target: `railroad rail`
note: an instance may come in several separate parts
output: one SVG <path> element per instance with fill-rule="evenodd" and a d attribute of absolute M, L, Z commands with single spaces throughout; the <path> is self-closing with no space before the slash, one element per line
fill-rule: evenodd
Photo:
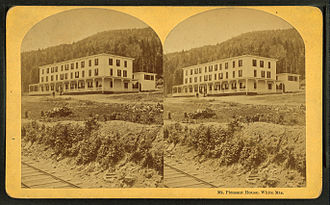
<path fill-rule="evenodd" d="M 68 181 L 55 176 L 52 174 L 38 168 L 26 162 L 21 161 L 21 187 L 24 188 L 81 188 L 76 185 L 71 183 Z"/>
<path fill-rule="evenodd" d="M 170 188 L 214 188 L 218 187 L 214 185 L 199 178 L 193 174 L 190 174 L 175 167 L 174 166 L 167 163 L 164 163 L 164 181 L 165 187 Z"/>

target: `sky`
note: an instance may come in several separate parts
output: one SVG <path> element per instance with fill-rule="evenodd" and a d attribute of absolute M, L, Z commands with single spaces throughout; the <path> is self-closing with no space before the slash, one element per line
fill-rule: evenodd
<path fill-rule="evenodd" d="M 214 45 L 222 42 L 246 32 L 262 30 L 266 30 L 285 29 L 292 28 L 292 26 L 282 19 L 271 14 L 259 10 L 242 8 L 225 8 L 223 9 L 217 9 L 200 13 L 185 20 L 178 24 L 168 35 L 164 44 L 164 54 L 168 53 L 190 49 L 207 45 Z"/>
<path fill-rule="evenodd" d="M 101 9 L 87 8 L 85 9 L 75 9 L 59 13 L 51 16 L 34 25 L 25 36 L 22 42 L 21 51 L 27 51 L 41 49 L 62 44 L 75 42 L 94 34 L 104 31 L 111 30 L 133 28 L 144 28 L 149 26 L 134 17 L 120 12 L 106 9 Z"/>

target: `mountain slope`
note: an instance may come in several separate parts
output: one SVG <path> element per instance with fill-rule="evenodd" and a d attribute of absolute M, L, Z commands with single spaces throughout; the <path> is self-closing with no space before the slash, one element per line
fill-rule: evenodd
<path fill-rule="evenodd" d="M 108 53 L 135 58 L 133 66 L 134 71 L 143 71 L 154 72 L 162 76 L 162 70 L 163 56 L 161 43 L 156 33 L 150 28 L 145 28 L 141 29 L 133 29 L 113 30 L 101 32 L 71 44 L 64 44 L 39 50 L 25 52 L 21 53 L 22 85 L 22 91 L 28 91 L 28 86 L 29 84 L 38 82 L 38 66 L 91 55 L 102 53 Z"/>
<path fill-rule="evenodd" d="M 272 30 L 248 32 L 240 35 L 216 45 L 209 45 L 197 48 L 194 48 L 186 51 L 170 53 L 164 56 L 164 75 L 166 92 L 170 94 L 172 85 L 182 84 L 182 67 L 203 63 L 219 59 L 243 55 L 248 54 L 274 58 L 278 59 L 277 66 L 277 73 L 284 72 L 290 72 L 300 74 L 304 79 L 305 73 L 305 50 L 304 43 L 298 32 L 294 29 L 287 29 L 283 30 Z"/>

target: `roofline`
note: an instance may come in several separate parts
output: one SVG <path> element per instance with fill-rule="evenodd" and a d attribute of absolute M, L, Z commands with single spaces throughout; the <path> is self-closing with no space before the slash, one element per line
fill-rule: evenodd
<path fill-rule="evenodd" d="M 293 75 L 302 76 L 299 74 L 286 72 L 281 72 L 283 73 L 277 73 L 276 75 L 284 74 L 288 74 Z"/>
<path fill-rule="evenodd" d="M 144 73 L 157 75 L 157 73 L 152 73 L 140 71 L 138 72 L 133 72 L 133 74 L 136 73 Z"/>
<path fill-rule="evenodd" d="M 233 57 L 225 58 L 212 61 L 204 63 L 192 65 L 191 66 L 183 67 L 181 68 L 184 69 L 194 67 L 198 65 L 202 66 L 206 64 L 215 63 L 221 61 L 223 61 L 235 59 L 245 57 L 249 57 L 260 58 L 272 60 L 277 62 L 278 60 L 274 58 L 265 57 L 253 55 L 247 54 L 245 55 L 237 56 Z"/>
<path fill-rule="evenodd" d="M 75 58 L 68 60 L 58 62 L 44 65 L 39 66 L 39 70 L 41 68 L 47 67 L 51 65 L 65 63 L 77 60 L 81 60 L 86 58 L 100 56 L 107 56 L 118 57 L 131 60 L 136 60 L 133 58 L 128 57 L 124 56 L 122 56 L 111 54 L 105 53 L 101 53 L 99 54 L 92 55 L 90 56 L 86 56 L 78 58 Z"/>

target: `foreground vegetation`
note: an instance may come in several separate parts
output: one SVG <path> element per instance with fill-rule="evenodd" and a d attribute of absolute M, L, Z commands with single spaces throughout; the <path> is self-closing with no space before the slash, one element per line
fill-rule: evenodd
<path fill-rule="evenodd" d="M 229 167 L 233 165 L 239 165 L 244 172 L 258 172 L 270 166 L 277 166 L 284 170 L 293 170 L 299 175 L 298 178 L 304 179 L 306 175 L 305 136 L 304 131 L 301 126 L 294 128 L 281 125 L 276 125 L 263 122 L 257 122 L 249 124 L 240 122 L 236 119 L 231 122 L 222 124 L 214 123 L 195 125 L 185 125 L 181 123 L 171 123 L 164 126 L 164 138 L 168 143 L 191 152 L 191 150 L 195 153 L 194 160 L 200 161 L 204 159 L 212 160 L 217 162 L 219 167 Z M 264 186 L 277 186 L 281 179 L 275 179 L 270 177 L 265 179 Z"/>
<path fill-rule="evenodd" d="M 162 151 L 160 141 L 161 136 L 160 126 L 146 127 L 135 133 L 125 130 L 119 131 L 117 125 L 117 130 L 112 128 L 114 126 L 108 127 L 102 122 L 98 122 L 94 117 L 81 125 L 74 123 L 57 123 L 52 126 L 35 121 L 28 122 L 22 126 L 22 146 L 34 147 L 31 145 L 39 145 L 52 152 L 52 158 L 59 160 L 69 158 L 74 159 L 75 165 L 83 165 L 87 166 L 92 163 L 97 164 L 100 170 L 114 172 L 118 171 L 119 166 L 124 167 L 128 166 L 133 167 L 147 168 L 149 173 L 149 178 L 153 175 L 158 175 L 159 183 L 162 173 Z M 129 177 L 129 183 L 124 186 L 134 186 L 134 182 L 138 176 L 134 176 L 129 170 L 125 171 L 121 170 L 118 179 L 124 183 Z"/>

